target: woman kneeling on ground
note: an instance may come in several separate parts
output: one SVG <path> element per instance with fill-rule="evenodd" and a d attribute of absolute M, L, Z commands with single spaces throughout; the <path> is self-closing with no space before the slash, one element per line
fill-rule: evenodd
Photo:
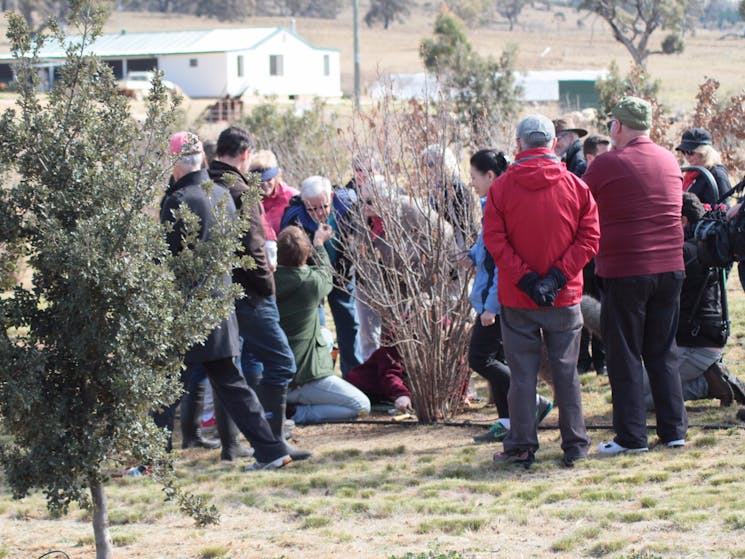
<path fill-rule="evenodd" d="M 304 231 L 296 226 L 290 226 L 280 232 L 278 239 L 278 266 L 275 276 L 280 323 L 287 336 L 296 361 L 297 371 L 287 397 L 287 403 L 297 406 L 293 420 L 299 424 L 318 423 L 326 421 L 353 419 L 370 412 L 370 401 L 364 393 L 335 374 L 333 368 L 333 362 L 327 344 L 322 335 L 317 307 L 333 288 L 330 263 L 323 245 L 332 235 L 331 227 L 326 224 L 320 224 L 313 238 L 313 247 Z M 308 266 L 306 262 L 312 253 L 317 266 Z"/>

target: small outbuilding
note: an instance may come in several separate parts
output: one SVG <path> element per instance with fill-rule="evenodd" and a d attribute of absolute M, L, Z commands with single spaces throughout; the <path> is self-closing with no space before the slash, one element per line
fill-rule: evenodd
<path fill-rule="evenodd" d="M 258 95 L 341 97 L 340 53 L 338 49 L 316 47 L 310 44 L 291 29 L 280 27 L 257 27 L 165 32 L 125 32 L 101 35 L 90 47 L 90 52 L 100 57 L 111 66 L 116 77 L 123 80 L 131 72 L 162 70 L 166 79 L 178 85 L 185 94 L 191 97 L 220 97 L 244 94 Z M 55 69 L 64 63 L 65 53 L 61 45 L 49 44 L 40 51 L 39 67 L 43 82 L 49 87 L 54 83 Z M 13 57 L 9 53 L 0 55 L 0 81 L 12 79 Z M 68 39 L 75 42 L 79 37 L 72 36 Z"/>
<path fill-rule="evenodd" d="M 596 81 L 603 79 L 608 75 L 606 70 L 551 70 L 549 71 L 537 71 L 515 72 L 515 84 L 523 89 L 523 100 L 531 102 L 559 102 L 564 110 L 579 110 L 595 106 L 598 100 L 595 88 Z M 437 99 L 443 89 L 434 75 L 422 73 L 412 74 L 392 74 L 385 76 L 373 84 L 370 93 L 373 98 L 381 98 L 389 95 L 401 99 Z"/>

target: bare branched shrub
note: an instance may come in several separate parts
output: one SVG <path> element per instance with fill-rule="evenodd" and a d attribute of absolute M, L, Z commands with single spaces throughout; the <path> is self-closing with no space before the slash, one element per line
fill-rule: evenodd
<path fill-rule="evenodd" d="M 430 158 L 421 156 L 429 146 L 441 146 L 443 152 L 450 136 L 452 121 L 440 106 L 436 112 L 426 105 L 416 104 L 397 107 L 388 99 L 375 110 L 362 114 L 349 133 L 351 152 L 372 154 L 381 163 L 380 176 L 370 179 L 358 192 L 360 200 L 345 246 L 357 272 L 357 295 L 382 317 L 384 331 L 397 348 L 403 360 L 418 416 L 422 421 L 435 421 L 449 418 L 460 410 L 469 373 L 466 357 L 471 325 L 468 299 L 469 273 L 457 267 L 456 228 L 461 230 L 464 246 L 471 246 L 475 232 L 474 199 L 467 187 L 454 185 L 455 177 L 449 176 L 442 156 L 433 166 Z M 465 188 L 468 207 L 453 204 L 455 188 Z M 459 209 L 464 211 L 459 217 L 452 214 Z"/>
<path fill-rule="evenodd" d="M 717 95 L 720 84 L 718 80 L 708 77 L 699 87 L 697 98 L 698 102 L 693 117 L 692 126 L 702 127 L 711 132 L 716 146 L 721 155 L 723 163 L 733 175 L 738 176 L 745 171 L 745 91 L 724 101 L 720 101 Z"/>

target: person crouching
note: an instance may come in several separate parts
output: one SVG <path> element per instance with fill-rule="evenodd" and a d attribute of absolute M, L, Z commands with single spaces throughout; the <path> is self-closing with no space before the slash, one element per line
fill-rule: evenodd
<path fill-rule="evenodd" d="M 287 397 L 287 402 L 296 406 L 296 412 L 292 420 L 299 424 L 318 423 L 331 420 L 346 420 L 369 414 L 370 402 L 367 396 L 358 389 L 335 374 L 331 354 L 321 333 L 321 327 L 317 310 L 320 303 L 333 289 L 330 263 L 323 245 L 332 235 L 331 227 L 321 222 L 313 237 L 313 246 L 304 231 L 296 226 L 289 226 L 280 232 L 278 239 L 278 266 L 275 276 L 280 323 L 287 336 L 297 364 L 297 372 Z M 317 266 L 308 266 L 307 261 L 312 253 Z"/>

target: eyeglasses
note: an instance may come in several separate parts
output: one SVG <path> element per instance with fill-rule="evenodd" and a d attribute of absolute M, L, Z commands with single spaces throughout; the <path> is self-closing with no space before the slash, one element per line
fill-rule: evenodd
<path fill-rule="evenodd" d="M 327 204 L 322 204 L 318 206 L 305 206 L 307 211 L 310 212 L 317 212 L 321 210 L 328 210 L 331 204 L 329 203 L 325 203 Z"/>
<path fill-rule="evenodd" d="M 682 150 L 681 149 L 681 153 L 685 156 L 690 156 L 694 154 L 695 153 L 694 151 Z"/>

